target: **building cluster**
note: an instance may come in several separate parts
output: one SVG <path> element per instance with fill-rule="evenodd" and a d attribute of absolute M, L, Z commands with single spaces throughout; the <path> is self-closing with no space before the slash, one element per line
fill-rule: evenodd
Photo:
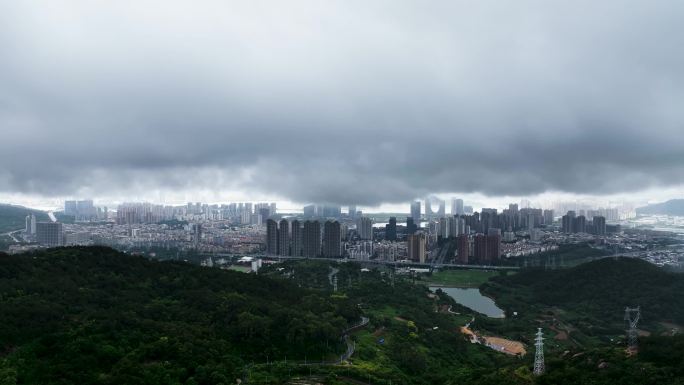
<path fill-rule="evenodd" d="M 346 238 L 346 226 L 344 232 L 342 224 L 335 220 L 328 220 L 323 222 L 322 226 L 320 220 L 291 220 L 283 219 L 278 222 L 269 218 L 266 222 L 266 252 L 270 255 L 293 256 L 311 258 L 321 257 L 332 258 L 338 258 L 342 256 L 342 245 L 343 233 Z"/>
<path fill-rule="evenodd" d="M 145 224 L 176 220 L 183 221 L 230 221 L 237 224 L 246 225 L 261 225 L 271 216 L 276 214 L 276 203 L 248 203 L 213 204 L 213 205 L 189 202 L 184 206 L 177 206 L 159 205 L 148 203 L 125 203 L 118 206 L 116 214 L 116 224 Z"/>
<path fill-rule="evenodd" d="M 107 207 L 96 207 L 93 202 L 93 200 L 66 200 L 64 206 L 64 214 L 73 217 L 76 222 L 86 222 L 107 220 L 109 215 Z"/>
<path fill-rule="evenodd" d="M 599 235 L 605 235 L 607 232 L 606 218 L 603 216 L 593 216 L 591 221 L 587 221 L 585 214 L 577 216 L 575 211 L 568 211 L 566 215 L 562 216 L 561 221 L 562 233 L 585 233 Z"/>

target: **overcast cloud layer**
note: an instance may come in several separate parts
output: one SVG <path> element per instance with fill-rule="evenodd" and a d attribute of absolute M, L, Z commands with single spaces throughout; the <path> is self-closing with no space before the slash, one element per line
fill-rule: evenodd
<path fill-rule="evenodd" d="M 654 186 L 675 186 L 684 184 L 684 1 L 246 1 L 129 1 L 52 1 L 2 1 L 0 10 L 0 192 L 51 195 L 119 193 L 132 196 L 148 189 L 175 191 L 199 189 L 236 190 L 275 194 L 289 200 L 365 204 L 405 201 L 432 192 L 478 192 L 489 195 L 520 195 L 554 191 L 600 194 L 618 193 Z"/>

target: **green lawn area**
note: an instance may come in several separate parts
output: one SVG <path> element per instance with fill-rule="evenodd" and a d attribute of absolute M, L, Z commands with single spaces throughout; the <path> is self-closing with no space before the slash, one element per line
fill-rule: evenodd
<path fill-rule="evenodd" d="M 424 282 L 431 285 L 436 285 L 454 287 L 478 287 L 483 283 L 487 281 L 492 277 L 501 274 L 497 271 L 481 270 L 443 270 L 423 278 Z"/>

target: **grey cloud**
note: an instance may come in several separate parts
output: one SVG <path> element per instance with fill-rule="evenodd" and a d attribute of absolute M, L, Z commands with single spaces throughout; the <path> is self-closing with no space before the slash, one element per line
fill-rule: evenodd
<path fill-rule="evenodd" d="M 146 189 L 235 189 L 272 192 L 291 200 L 367 204 L 402 201 L 434 192 L 479 192 L 490 195 L 531 194 L 550 190 L 599 194 L 684 184 L 684 110 L 680 106 L 684 94 L 684 31 L 679 20 L 684 4 L 674 1 L 540 2 L 536 1 L 378 2 L 254 1 L 246 4 L 205 1 L 198 3 L 140 1 L 105 4 L 50 1 L 40 5 L 6 1 L 0 8 L 0 191 L 69 196 L 84 188 L 95 193 L 115 191 L 132 195 Z"/>

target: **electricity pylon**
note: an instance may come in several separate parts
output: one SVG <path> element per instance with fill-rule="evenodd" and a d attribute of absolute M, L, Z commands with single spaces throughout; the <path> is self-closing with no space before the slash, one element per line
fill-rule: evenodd
<path fill-rule="evenodd" d="M 637 325 L 641 315 L 640 312 L 640 306 L 633 308 L 626 307 L 625 312 L 624 321 L 625 319 L 628 328 L 627 333 L 628 349 L 631 351 L 636 351 L 638 347 L 638 336 Z"/>
<path fill-rule="evenodd" d="M 535 355 L 534 368 L 533 373 L 538 376 L 544 373 L 545 369 L 544 361 L 543 342 L 544 338 L 543 337 L 542 329 L 538 327 L 538 331 L 536 335 L 535 342 Z"/>

